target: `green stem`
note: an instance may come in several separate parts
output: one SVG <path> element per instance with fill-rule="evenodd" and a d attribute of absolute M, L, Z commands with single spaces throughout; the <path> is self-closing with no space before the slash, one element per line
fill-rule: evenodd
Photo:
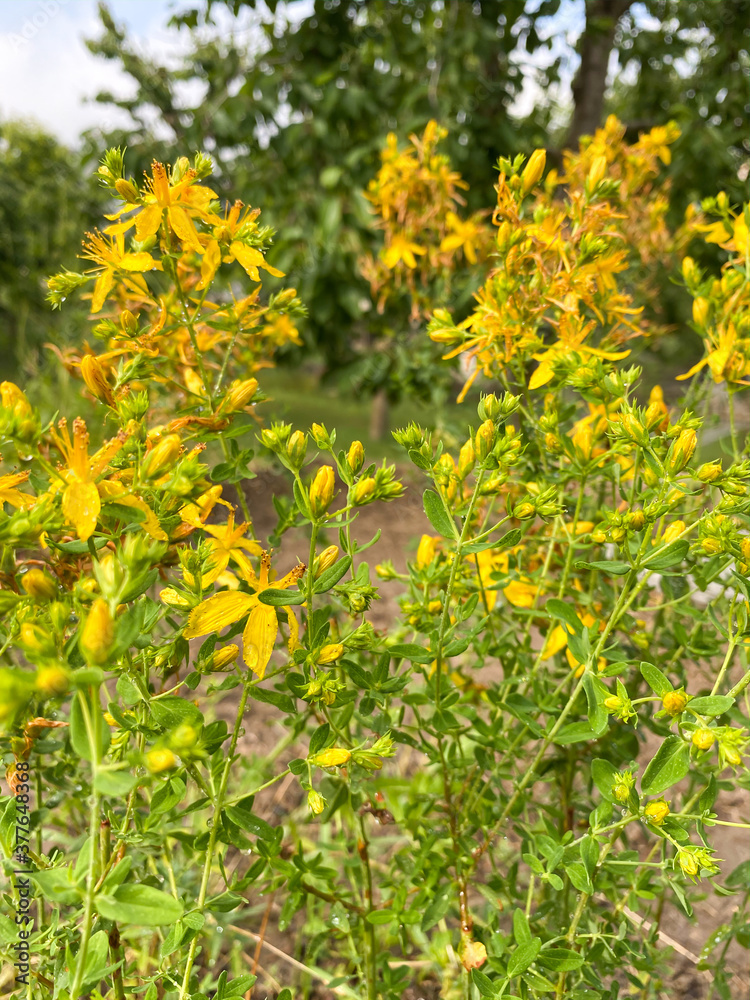
<path fill-rule="evenodd" d="M 367 1000 L 377 1000 L 376 962 L 377 946 L 375 935 L 375 927 L 366 918 L 366 914 L 373 911 L 373 884 L 372 871 L 370 863 L 368 841 L 364 824 L 364 817 L 358 816 L 360 838 L 358 847 L 365 877 L 365 901 L 366 913 L 363 921 L 364 931 L 365 972 L 366 982 Z"/>
<path fill-rule="evenodd" d="M 92 786 L 90 800 L 89 827 L 90 853 L 84 902 L 84 914 L 81 941 L 76 959 L 75 972 L 70 990 L 71 997 L 78 998 L 80 994 L 94 919 L 94 902 L 96 891 L 100 817 L 100 796 L 95 790 L 95 786 L 98 769 L 100 748 L 99 739 L 100 711 L 92 711 L 95 688 L 88 688 L 88 695 L 91 699 L 92 705 L 87 704 L 87 696 L 80 690 L 77 695 L 85 726 L 91 759 Z"/>
<path fill-rule="evenodd" d="M 232 736 L 223 771 L 218 793 L 216 797 L 214 815 L 206 853 L 198 899 L 196 907 L 199 912 L 203 911 L 205 905 L 216 843 L 221 823 L 221 813 L 224 807 L 229 776 L 241 730 L 245 709 L 250 692 L 250 686 L 245 683 L 238 708 Z M 180 991 L 179 1000 L 188 1000 L 190 977 L 195 960 L 199 939 L 196 935 L 191 942 L 186 962 L 182 985 Z"/>

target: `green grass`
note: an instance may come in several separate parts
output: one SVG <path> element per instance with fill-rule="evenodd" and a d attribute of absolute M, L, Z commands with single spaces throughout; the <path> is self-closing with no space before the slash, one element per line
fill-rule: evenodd
<path fill-rule="evenodd" d="M 308 372 L 279 368 L 259 373 L 259 383 L 269 399 L 257 408 L 266 426 L 275 420 L 291 423 L 295 429 L 308 430 L 313 422 L 324 424 L 330 430 L 335 428 L 337 432 L 336 447 L 346 448 L 354 440 L 361 440 L 371 460 L 402 461 L 405 457 L 403 449 L 393 439 L 390 432 L 414 420 L 429 429 L 438 427 L 461 434 L 470 423 L 477 424 L 476 408 L 477 392 L 460 405 L 452 401 L 437 409 L 410 399 L 389 409 L 389 431 L 382 441 L 374 441 L 370 435 L 371 399 L 366 396 L 355 396 L 353 391 L 349 394 L 339 386 L 321 386 L 316 375 Z"/>

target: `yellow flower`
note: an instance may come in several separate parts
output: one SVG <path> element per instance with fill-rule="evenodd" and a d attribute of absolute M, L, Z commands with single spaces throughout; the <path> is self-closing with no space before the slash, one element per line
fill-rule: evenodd
<path fill-rule="evenodd" d="M 399 262 L 403 261 L 407 268 L 412 269 L 416 268 L 416 260 L 414 254 L 423 255 L 427 252 L 423 247 L 413 242 L 409 241 L 405 235 L 402 234 L 393 236 L 389 247 L 383 252 L 383 262 L 387 268 L 392 269 L 396 267 Z"/>
<path fill-rule="evenodd" d="M 188 169 L 177 183 L 170 183 L 165 166 L 157 162 L 152 162 L 152 176 L 146 181 L 149 192 L 145 197 L 145 206 L 129 221 L 109 227 L 108 232 L 123 233 L 135 223 L 136 239 L 140 242 L 156 235 L 164 217 L 182 244 L 200 253 L 203 251 L 192 217 L 206 217 L 210 203 L 217 198 L 215 193 L 208 188 L 195 184 L 195 171 Z M 128 203 L 117 215 L 131 210 L 134 206 Z"/>
<path fill-rule="evenodd" d="M 7 502 L 12 506 L 19 509 L 25 509 L 34 505 L 36 498 L 15 488 L 18 484 L 26 482 L 30 476 L 28 471 L 8 474 L 0 476 L 0 504 Z"/>
<path fill-rule="evenodd" d="M 259 678 L 263 677 L 278 635 L 278 625 L 275 607 L 262 604 L 257 595 L 269 586 L 270 556 L 264 551 L 261 556 L 261 569 L 258 579 L 250 572 L 245 576 L 257 592 L 251 595 L 243 592 L 219 592 L 206 599 L 191 612 L 184 634 L 187 639 L 214 633 L 248 616 L 243 635 L 243 656 L 246 664 Z M 286 589 L 300 578 L 305 569 L 304 564 L 300 564 L 274 585 L 280 589 Z M 295 645 L 298 632 L 298 623 L 291 607 L 287 607 L 290 630 L 290 646 Z"/>
<path fill-rule="evenodd" d="M 711 748 L 716 739 L 715 733 L 710 728 L 700 728 L 693 733 L 691 743 L 699 749 L 704 751 Z"/>
<path fill-rule="evenodd" d="M 249 209 L 241 215 L 243 204 L 238 199 L 213 228 L 212 235 L 205 248 L 201 268 L 201 280 L 197 286 L 200 291 L 209 285 L 222 261 L 230 263 L 236 259 L 253 281 L 260 282 L 259 268 L 266 270 L 273 276 L 282 277 L 284 273 L 266 263 L 262 251 L 243 242 L 258 229 L 255 220 L 259 214 L 259 209 Z"/>
<path fill-rule="evenodd" d="M 66 484 L 62 490 L 62 510 L 66 520 L 74 526 L 79 539 L 85 541 L 94 533 L 101 508 L 100 490 L 96 480 L 101 476 L 111 459 L 122 446 L 126 435 L 121 431 L 90 458 L 88 453 L 89 437 L 85 422 L 77 417 L 73 424 L 73 435 L 72 440 L 64 418 L 58 425 L 59 430 L 51 429 L 50 434 L 67 464 L 61 473 Z M 59 485 L 53 484 L 51 492 L 57 492 Z"/>
<path fill-rule="evenodd" d="M 248 579 L 254 575 L 251 563 L 247 553 L 261 557 L 263 550 L 258 542 L 244 537 L 247 530 L 250 526 L 248 521 L 235 526 L 234 522 L 235 514 L 233 509 L 228 515 L 226 525 L 202 525 L 203 530 L 212 537 L 207 541 L 210 552 L 210 560 L 201 578 L 203 587 L 213 584 L 226 569 L 231 558 L 237 564 L 243 577 Z M 184 575 L 185 581 L 192 586 L 194 582 L 192 575 L 186 571 Z"/>
<path fill-rule="evenodd" d="M 446 216 L 446 224 L 451 232 L 441 240 L 440 252 L 451 252 L 457 249 L 462 248 L 468 262 L 475 265 L 477 261 L 477 246 L 483 234 L 482 228 L 474 221 L 470 220 L 462 221 L 453 211 L 447 211 Z"/>
<path fill-rule="evenodd" d="M 520 580 L 512 581 L 507 587 L 503 588 L 503 593 L 508 602 L 516 607 L 527 608 L 531 608 L 540 592 L 540 586 L 533 584 L 523 578 Z"/>
<path fill-rule="evenodd" d="M 100 311 L 112 287 L 116 271 L 120 270 L 128 272 L 144 272 L 155 269 L 161 269 L 161 265 L 148 252 L 126 253 L 124 247 L 124 236 L 122 232 L 117 232 L 113 238 L 107 239 L 98 231 L 87 234 L 88 240 L 83 243 L 84 252 L 81 256 L 94 262 L 100 271 L 95 283 L 91 306 L 92 314 Z M 143 293 L 145 286 L 139 284 L 138 289 Z"/>
<path fill-rule="evenodd" d="M 728 321 L 724 329 L 710 331 L 705 345 L 710 349 L 707 355 L 687 372 L 677 377 L 677 380 L 686 380 L 706 366 L 710 368 L 715 384 L 724 381 L 740 385 L 749 385 L 745 378 L 750 375 L 750 354 L 739 349 L 737 330 L 732 322 Z"/>
<path fill-rule="evenodd" d="M 547 384 L 554 376 L 553 364 L 557 360 L 573 354 L 597 357 L 607 360 L 619 360 L 628 356 L 630 351 L 613 352 L 594 348 L 583 343 L 595 326 L 595 322 L 585 323 L 580 318 L 565 314 L 561 319 L 559 325 L 559 339 L 546 350 L 532 356 L 540 363 L 529 381 L 529 389 L 535 389 Z"/>

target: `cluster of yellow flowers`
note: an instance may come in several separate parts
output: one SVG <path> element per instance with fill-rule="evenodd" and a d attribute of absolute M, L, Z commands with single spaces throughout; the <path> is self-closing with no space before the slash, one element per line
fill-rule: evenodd
<path fill-rule="evenodd" d="M 448 132 L 431 120 L 421 138 L 411 135 L 409 147 L 399 150 L 396 135 L 390 134 L 382 154 L 382 166 L 365 193 L 377 216 L 377 224 L 384 232 L 384 245 L 379 257 L 368 256 L 362 262 L 362 272 L 369 281 L 382 309 L 387 299 L 405 282 L 412 299 L 412 319 L 417 318 L 430 308 L 431 296 L 428 288 L 438 276 L 447 281 L 455 268 L 457 255 L 461 252 L 468 264 L 475 265 L 486 258 L 491 245 L 491 235 L 480 211 L 463 218 L 459 212 L 464 202 L 459 192 L 467 186 L 458 173 L 452 170 L 447 156 L 438 153 L 437 146 Z"/>

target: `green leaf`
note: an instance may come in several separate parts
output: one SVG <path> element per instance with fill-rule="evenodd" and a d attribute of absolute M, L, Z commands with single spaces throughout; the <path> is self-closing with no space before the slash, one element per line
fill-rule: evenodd
<path fill-rule="evenodd" d="M 366 918 L 367 922 L 373 925 L 383 925 L 391 923 L 395 919 L 395 915 L 392 910 L 376 910 L 367 914 Z"/>
<path fill-rule="evenodd" d="M 316 754 L 325 747 L 330 735 L 330 727 L 328 723 L 322 723 L 315 731 L 312 735 L 309 746 L 308 756 L 312 756 Z"/>
<path fill-rule="evenodd" d="M 165 729 L 172 729 L 184 723 L 196 727 L 203 725 L 204 719 L 202 713 L 192 702 L 177 696 L 169 696 L 161 698 L 154 698 L 150 703 L 151 714 L 158 725 Z"/>
<path fill-rule="evenodd" d="M 87 715 L 91 724 L 98 731 L 99 753 L 100 760 L 106 753 L 110 743 L 110 731 L 104 719 L 100 706 L 89 701 L 85 692 L 79 691 L 71 702 L 69 731 L 71 746 L 80 759 L 92 761 L 92 749 L 86 724 L 82 701 L 87 698 Z"/>
<path fill-rule="evenodd" d="M 585 569 L 590 569 L 604 572 L 612 576 L 621 576 L 627 574 L 632 568 L 630 564 L 624 561 L 612 560 L 607 560 L 603 561 L 594 561 L 590 562 L 582 561 L 577 561 L 574 568 Z"/>
<path fill-rule="evenodd" d="M 402 644 L 396 644 L 388 648 L 388 653 L 394 656 L 407 659 L 417 663 L 430 663 L 435 657 L 432 652 L 417 644 L 411 643 L 406 643 Z"/>
<path fill-rule="evenodd" d="M 513 927 L 514 939 L 517 945 L 521 946 L 530 944 L 532 941 L 532 936 L 528 921 L 523 910 L 516 908 L 513 913 Z"/>
<path fill-rule="evenodd" d="M 437 493 L 427 488 L 423 495 L 423 504 L 425 512 L 433 528 L 442 536 L 449 539 L 458 539 L 459 535 L 454 521 L 446 511 L 443 502 Z"/>
<path fill-rule="evenodd" d="M 326 592 L 339 582 L 349 569 L 351 565 L 352 561 L 350 556 L 344 556 L 322 573 L 314 582 L 314 593 L 318 594 Z"/>
<path fill-rule="evenodd" d="M 591 772 L 592 780 L 604 799 L 609 802 L 614 802 L 614 797 L 612 791 L 612 787 L 615 781 L 618 771 L 609 761 L 599 758 L 595 758 L 591 764 Z"/>
<path fill-rule="evenodd" d="M 183 910 L 182 906 L 172 895 L 151 886 L 132 884 L 120 885 L 111 895 L 100 895 L 95 898 L 96 909 L 101 916 L 125 924 L 131 924 L 146 927 L 160 926 L 173 923 L 180 918 Z"/>
<path fill-rule="evenodd" d="M 650 570 L 659 571 L 670 568 L 682 563 L 689 550 L 689 542 L 685 539 L 681 539 L 672 543 L 644 560 L 642 566 Z"/>
<path fill-rule="evenodd" d="M 539 964 L 548 969 L 558 972 L 571 971 L 581 967 L 585 960 L 583 956 L 569 949 L 563 948 L 550 948 L 541 951 L 538 958 Z"/>
<path fill-rule="evenodd" d="M 640 672 L 653 692 L 661 697 L 673 690 L 672 685 L 664 673 L 655 666 L 647 662 L 641 662 L 640 667 Z"/>
<path fill-rule="evenodd" d="M 561 746 L 565 746 L 575 743 L 588 741 L 596 739 L 598 735 L 592 728 L 588 722 L 577 722 L 563 726 L 553 739 L 554 743 Z"/>
<path fill-rule="evenodd" d="M 586 671 L 583 680 L 583 684 L 587 699 L 589 723 L 594 733 L 598 737 L 604 734 L 608 725 L 608 712 L 603 702 L 609 695 L 609 691 L 600 679 Z"/>
<path fill-rule="evenodd" d="M 727 696 L 705 696 L 691 699 L 688 704 L 688 708 L 705 716 L 718 716 L 728 711 L 734 705 L 734 699 Z"/>
<path fill-rule="evenodd" d="M 106 796 L 122 797 L 128 795 L 139 779 L 128 771 L 120 770 L 116 771 L 98 770 L 94 780 L 94 786 L 95 790 Z"/>
<path fill-rule="evenodd" d="M 249 796 L 239 802 L 226 808 L 225 812 L 229 819 L 233 822 L 242 830 L 250 833 L 266 841 L 274 840 L 274 828 L 264 820 L 252 813 L 252 807 L 254 796 Z"/>
<path fill-rule="evenodd" d="M 564 622 L 572 629 L 575 634 L 581 634 L 583 629 L 583 625 L 572 606 L 563 601 L 556 598 L 552 598 L 546 602 L 544 609 L 550 616 Z"/>
<path fill-rule="evenodd" d="M 641 789 L 644 794 L 653 795 L 659 794 L 679 781 L 689 772 L 690 745 L 677 735 L 669 735 L 664 741 L 653 758 L 647 766 L 641 780 Z"/>
<path fill-rule="evenodd" d="M 534 962 L 541 949 L 541 939 L 537 937 L 532 939 L 529 943 L 518 947 L 509 957 L 507 969 L 507 975 L 509 979 L 521 974 Z"/>
<path fill-rule="evenodd" d="M 519 542 L 522 536 L 522 530 L 517 528 L 508 532 L 497 540 L 490 540 L 482 542 L 474 542 L 463 546 L 462 551 L 468 554 L 481 552 L 489 549 L 500 550 L 500 549 L 515 546 Z"/>
<path fill-rule="evenodd" d="M 471 976 L 473 984 L 477 989 L 481 997 L 490 998 L 497 998 L 500 994 L 500 989 L 493 984 L 489 977 L 474 967 L 471 972 Z"/>
<path fill-rule="evenodd" d="M 72 869 L 69 865 L 37 872 L 31 875 L 31 879 L 36 883 L 45 898 L 55 903 L 75 904 L 80 902 L 83 897 L 83 892 L 74 881 Z"/>
<path fill-rule="evenodd" d="M 584 865 L 578 861 L 564 866 L 571 883 L 578 891 L 591 895 L 594 890 L 592 883 Z"/>
<path fill-rule="evenodd" d="M 271 588 L 267 588 L 258 594 L 258 598 L 260 602 L 274 607 L 300 605 L 306 601 L 306 593 L 298 590 Z"/>

